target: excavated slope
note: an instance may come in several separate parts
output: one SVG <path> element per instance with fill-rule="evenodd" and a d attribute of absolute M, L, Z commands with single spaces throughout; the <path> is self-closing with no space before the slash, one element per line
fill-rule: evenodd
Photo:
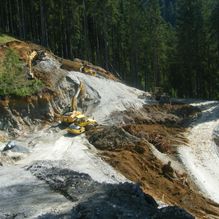
<path fill-rule="evenodd" d="M 140 130 L 147 132 L 151 128 L 138 126 L 141 125 L 149 125 L 152 119 L 155 124 L 154 129 L 163 131 L 163 135 L 176 133 L 178 141 L 166 139 L 170 146 L 179 142 L 186 142 L 183 134 L 185 130 L 169 127 L 163 128 L 167 121 L 169 126 L 173 123 L 181 124 L 180 117 L 178 120 L 176 115 L 170 115 L 166 112 L 159 116 L 159 111 L 152 108 L 156 115 L 151 119 L 154 115 L 144 105 L 152 102 L 145 92 L 132 88 L 117 81 L 110 80 L 103 72 L 94 77 L 74 71 L 74 63 L 64 62 L 48 51 L 33 44 L 14 42 L 6 46 L 16 49 L 24 61 L 27 59 L 27 54 L 34 49 L 44 56 L 39 55 L 33 63 L 33 71 L 36 77 L 44 82 L 47 87 L 40 93 L 30 97 L 4 99 L 0 101 L 0 129 L 13 140 L 15 140 L 15 150 L 4 151 L 6 142 L 0 144 L 1 153 L 0 158 L 0 198 L 0 218 L 112 218 L 185 219 L 195 218 L 182 209 L 175 206 L 171 207 L 164 207 L 162 203 L 157 204 L 155 199 L 146 194 L 152 194 L 158 201 L 162 200 L 167 204 L 182 206 L 199 218 L 206 216 L 207 212 L 214 216 L 218 215 L 218 206 L 197 193 L 194 187 L 190 188 L 190 184 L 184 185 L 181 181 L 177 182 L 164 178 L 160 172 L 162 164 L 157 157 L 161 156 L 165 164 L 173 156 L 176 150 L 167 151 L 171 155 L 160 153 L 151 143 L 159 149 L 163 140 L 152 141 L 158 137 L 152 134 L 147 135 L 151 140 L 151 142 L 142 135 L 139 136 Z M 102 131 L 106 136 L 99 136 L 99 141 L 103 137 L 106 141 L 101 147 L 103 159 L 99 156 L 100 148 L 96 149 L 93 145 L 97 146 L 94 137 L 90 144 L 84 134 L 76 137 L 67 134 L 63 126 L 56 122 L 60 114 L 69 110 L 71 100 L 80 82 L 84 83 L 86 90 L 86 98 L 82 106 L 79 102 L 79 110 L 83 110 L 88 115 L 95 118 L 100 125 L 110 126 L 109 131 Z M 130 117 L 133 111 L 143 112 L 136 117 Z M 136 124 L 141 119 L 149 123 Z M 194 200 L 200 204 L 192 206 Z M 183 169 L 177 161 L 178 169 Z"/>

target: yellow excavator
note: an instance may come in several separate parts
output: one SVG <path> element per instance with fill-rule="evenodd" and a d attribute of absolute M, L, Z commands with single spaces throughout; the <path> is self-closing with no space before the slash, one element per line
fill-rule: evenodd
<path fill-rule="evenodd" d="M 90 127 L 95 125 L 97 124 L 96 121 L 86 116 L 79 111 L 77 111 L 77 101 L 79 94 L 83 102 L 85 94 L 86 93 L 84 84 L 81 81 L 80 84 L 76 93 L 73 97 L 71 103 L 71 105 L 72 111 L 65 114 L 60 117 L 61 122 L 72 124 L 66 129 L 67 131 L 67 132 L 72 134 L 77 135 L 82 133 L 89 129 Z"/>
<path fill-rule="evenodd" d="M 34 79 L 35 78 L 34 74 L 32 70 L 32 63 L 33 59 L 37 56 L 37 52 L 35 50 L 33 51 L 28 55 L 27 62 L 29 68 L 28 77 L 30 79 Z"/>
<path fill-rule="evenodd" d="M 96 120 L 90 118 L 85 116 L 86 115 L 81 114 L 77 116 L 76 117 L 76 118 L 74 122 L 74 124 L 79 126 L 81 127 L 85 127 L 85 130 L 87 130 L 92 126 L 96 125 L 97 124 Z"/>
<path fill-rule="evenodd" d="M 86 64 L 85 64 L 80 68 L 80 72 L 93 76 L 96 76 L 96 72 L 93 68 L 93 67 L 90 66 Z"/>
<path fill-rule="evenodd" d="M 77 111 L 77 99 L 81 91 L 84 86 L 82 82 L 80 82 L 80 84 L 76 93 L 73 97 L 71 101 L 71 110 L 73 111 L 66 113 L 60 117 L 61 122 L 68 123 L 73 123 L 75 121 L 76 117 L 77 116 L 83 114 L 79 111 Z"/>
<path fill-rule="evenodd" d="M 73 123 L 66 129 L 67 132 L 74 135 L 78 135 L 84 133 L 85 131 L 85 127 L 81 127 L 76 125 Z"/>

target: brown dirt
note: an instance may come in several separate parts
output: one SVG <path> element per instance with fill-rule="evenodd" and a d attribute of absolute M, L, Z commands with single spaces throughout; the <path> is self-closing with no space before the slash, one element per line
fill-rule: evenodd
<path fill-rule="evenodd" d="M 188 142 L 184 134 L 186 130 L 184 129 L 186 128 L 178 128 L 166 127 L 158 124 L 146 125 L 141 124 L 137 124 L 135 125 L 128 125 L 123 127 L 126 131 L 132 135 L 137 136 L 137 137 L 146 139 L 149 143 L 153 144 L 160 152 L 165 153 L 171 154 L 175 152 L 177 145 L 181 144 L 185 144 Z"/>
<path fill-rule="evenodd" d="M 76 58 L 77 59 L 71 60 L 63 59 L 59 59 L 62 65 L 61 68 L 62 68 L 69 71 L 80 71 L 80 68 L 84 65 L 88 65 L 86 66 L 92 69 L 99 74 L 108 79 L 114 80 L 118 80 L 118 78 L 114 76 L 111 72 L 107 71 L 104 69 L 91 63 L 87 61 Z"/>
<path fill-rule="evenodd" d="M 119 114 L 122 114 L 126 124 L 162 124 L 166 126 L 175 127 L 187 127 L 191 119 L 197 116 L 200 112 L 200 110 L 196 107 L 191 106 L 186 104 L 155 104 L 153 105 L 144 105 L 144 107 L 143 108 L 138 110 L 134 109 L 130 109 L 123 112 L 115 113 L 114 113 L 113 117 L 118 117 Z"/>
<path fill-rule="evenodd" d="M 16 41 L 12 41 L 5 44 L 6 45 L 1 48 L 5 48 L 5 46 L 12 49 L 16 50 L 18 52 L 20 59 L 26 62 L 28 61 L 28 57 L 31 53 L 31 52 L 35 50 L 37 51 L 41 50 L 46 51 L 52 53 L 49 50 L 43 47 L 36 44 L 22 41 L 20 41 L 14 40 Z"/>
<path fill-rule="evenodd" d="M 151 144 L 155 145 L 161 151 L 167 153 L 172 153 L 173 149 L 172 145 L 178 145 L 183 142 L 187 141 L 184 135 L 186 128 L 180 128 L 180 124 L 185 126 L 190 121 L 186 118 L 192 118 L 198 113 L 197 109 L 187 105 L 174 105 L 170 106 L 164 105 L 156 106 L 146 106 L 142 112 L 137 111 L 125 112 L 127 118 L 129 118 L 128 125 L 107 127 L 103 126 L 90 130 L 86 133 L 88 139 L 99 151 L 100 156 L 116 169 L 129 179 L 140 184 L 143 190 L 157 199 L 171 205 L 177 205 L 185 209 L 198 218 L 219 218 L 219 205 L 207 199 L 200 194 L 194 184 L 186 175 L 177 173 L 178 178 L 172 179 L 168 179 L 163 175 L 161 170 L 163 165 L 153 154 L 151 150 Z M 159 116 L 159 111 L 163 113 Z"/>

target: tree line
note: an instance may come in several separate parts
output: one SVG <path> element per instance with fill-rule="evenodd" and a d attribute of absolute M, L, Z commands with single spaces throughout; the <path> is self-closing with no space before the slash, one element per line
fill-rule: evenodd
<path fill-rule="evenodd" d="M 147 90 L 152 90 L 156 87 L 162 87 L 173 96 L 182 97 L 219 98 L 219 0 L 80 0 L 5 0 L 1 2 L 0 13 L 0 32 L 9 33 L 21 39 L 33 41 L 49 48 L 55 53 L 65 58 L 73 59 L 77 57 L 92 62 L 120 75 L 123 80 L 136 87 Z"/>

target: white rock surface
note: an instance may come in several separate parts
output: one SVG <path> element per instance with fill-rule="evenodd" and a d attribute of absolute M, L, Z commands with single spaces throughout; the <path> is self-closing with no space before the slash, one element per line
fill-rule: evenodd
<path fill-rule="evenodd" d="M 219 124 L 219 102 L 203 102 L 192 104 L 198 106 L 202 109 L 202 116 L 198 120 L 193 123 L 188 136 L 189 140 L 189 146 L 183 146 L 178 149 L 179 155 L 189 174 L 194 180 L 200 189 L 200 190 L 206 197 L 210 198 L 219 204 L 219 166 L 218 147 L 213 140 L 213 134 L 215 129 Z"/>
<path fill-rule="evenodd" d="M 103 78 L 94 77 L 77 72 L 71 72 L 67 76 L 79 84 L 81 80 L 86 85 L 86 89 L 89 96 L 95 98 L 96 104 L 91 107 L 93 108 L 88 108 L 88 114 L 92 115 L 99 123 L 104 124 L 110 124 L 110 119 L 109 117 L 112 112 L 121 111 L 131 108 L 139 109 L 141 106 L 146 103 L 144 99 L 139 98 L 140 95 L 143 95 L 144 92 L 121 83 Z"/>

